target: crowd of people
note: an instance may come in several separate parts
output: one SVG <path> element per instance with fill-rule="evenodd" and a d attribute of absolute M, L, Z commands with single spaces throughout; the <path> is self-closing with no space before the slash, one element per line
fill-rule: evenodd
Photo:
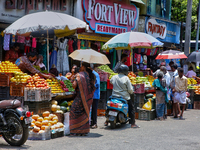
<path fill-rule="evenodd" d="M 157 76 L 157 78 L 158 79 L 154 80 L 153 85 L 155 87 L 156 91 L 156 109 L 157 119 L 159 120 L 163 120 L 167 118 L 167 103 L 171 103 L 173 108 L 172 111 L 173 112 L 172 114 L 174 118 L 184 119 L 183 118 L 183 113 L 185 109 L 185 106 L 187 102 L 186 99 L 187 101 L 186 95 L 188 83 L 187 82 L 187 77 L 185 76 L 192 76 L 190 75 L 191 73 L 193 77 L 194 75 L 194 74 L 189 72 L 184 76 L 182 68 L 177 68 L 177 65 L 172 62 L 170 62 L 171 72 L 172 70 L 172 75 L 170 76 L 165 66 L 165 64 L 166 63 L 162 62 L 159 70 L 158 70 L 153 74 Z M 180 105 L 182 105 L 182 112 L 180 109 Z"/>

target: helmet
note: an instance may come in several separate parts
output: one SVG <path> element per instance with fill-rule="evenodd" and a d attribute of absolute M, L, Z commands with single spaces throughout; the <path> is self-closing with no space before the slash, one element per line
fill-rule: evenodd
<path fill-rule="evenodd" d="M 119 68 L 118 72 L 124 74 L 124 75 L 128 75 L 129 67 L 126 65 L 121 65 Z"/>

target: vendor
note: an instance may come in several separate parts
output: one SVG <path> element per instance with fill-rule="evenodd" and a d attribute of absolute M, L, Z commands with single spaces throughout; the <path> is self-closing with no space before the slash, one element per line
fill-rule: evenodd
<path fill-rule="evenodd" d="M 125 62 L 127 62 L 128 56 L 127 54 L 122 54 L 121 57 L 121 61 L 118 62 L 113 70 L 115 73 L 118 73 L 118 70 L 121 65 L 124 65 Z"/>
<path fill-rule="evenodd" d="M 32 63 L 36 61 L 37 59 L 37 53 L 33 52 L 30 52 L 26 55 L 28 56 L 22 56 L 17 59 L 15 63 L 19 68 L 19 70 L 20 68 L 22 72 L 27 73 L 33 74 L 37 74 L 42 77 L 47 78 L 52 78 L 52 76 L 51 75 L 47 75 L 40 72 L 39 70 L 35 69 Z"/>
<path fill-rule="evenodd" d="M 196 73 L 193 71 L 193 67 L 191 66 L 190 65 L 189 70 L 185 76 L 188 78 L 192 78 L 196 77 Z"/>
<path fill-rule="evenodd" d="M 38 58 L 35 64 L 35 65 L 40 67 L 41 71 L 47 70 L 46 67 L 43 62 L 43 57 L 40 53 L 40 55 L 38 55 Z"/>
<path fill-rule="evenodd" d="M 5 61 L 15 62 L 18 58 L 18 56 L 19 44 L 18 43 L 14 43 L 13 47 L 8 51 L 6 53 L 5 57 Z"/>

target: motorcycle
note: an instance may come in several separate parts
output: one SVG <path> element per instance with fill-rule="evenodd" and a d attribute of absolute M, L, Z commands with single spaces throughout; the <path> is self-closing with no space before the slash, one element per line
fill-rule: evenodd
<path fill-rule="evenodd" d="M 129 120 L 128 116 L 127 118 L 128 110 L 128 105 L 127 101 L 122 98 L 122 97 L 111 96 L 107 102 L 106 119 L 107 122 L 110 123 L 111 128 L 113 129 L 115 128 L 117 123 L 126 124 Z"/>
<path fill-rule="evenodd" d="M 6 142 L 12 146 L 19 146 L 24 144 L 28 138 L 29 134 L 29 127 L 31 124 L 31 113 L 32 112 L 28 111 L 28 107 L 21 107 L 21 102 L 18 100 L 2 100 L 4 101 L 0 101 L 0 135 L 2 135 Z"/>

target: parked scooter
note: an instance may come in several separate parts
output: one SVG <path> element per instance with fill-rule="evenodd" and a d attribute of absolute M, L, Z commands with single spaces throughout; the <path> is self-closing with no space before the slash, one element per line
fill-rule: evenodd
<path fill-rule="evenodd" d="M 111 96 L 107 102 L 106 119 L 107 122 L 110 123 L 111 128 L 113 129 L 115 128 L 117 123 L 126 124 L 129 120 L 128 116 L 127 118 L 128 110 L 128 104 L 126 100 L 121 97 Z"/>
<path fill-rule="evenodd" d="M 11 145 L 14 146 L 18 146 L 23 145 L 26 141 L 29 135 L 29 127 L 31 124 L 31 113 L 32 112 L 28 111 L 28 107 L 21 107 L 21 102 L 18 100 L 2 100 L 4 101 L 0 101 L 0 135 L 2 135 L 6 142 Z"/>

